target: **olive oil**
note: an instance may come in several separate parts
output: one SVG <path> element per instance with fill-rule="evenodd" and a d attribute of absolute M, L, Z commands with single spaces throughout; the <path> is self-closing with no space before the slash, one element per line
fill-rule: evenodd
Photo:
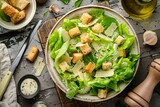
<path fill-rule="evenodd" d="M 122 5 L 124 9 L 132 18 L 139 19 L 144 19 L 149 17 L 155 9 L 157 4 L 157 0 L 121 0 Z"/>

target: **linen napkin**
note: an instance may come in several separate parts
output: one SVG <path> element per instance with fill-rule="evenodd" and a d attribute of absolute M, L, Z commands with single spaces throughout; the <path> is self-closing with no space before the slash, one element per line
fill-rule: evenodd
<path fill-rule="evenodd" d="M 2 101 L 0 101 L 0 107 L 20 107 L 20 106 L 17 102 L 16 86 L 15 81 L 13 77 L 13 75 L 11 79 L 11 80 L 7 89 L 3 97 Z M 8 71 L 11 65 L 11 61 L 8 53 L 7 46 L 6 48 L 5 44 L 0 44 L 0 82 L 1 82 L 3 77 L 5 76 L 5 72 Z"/>

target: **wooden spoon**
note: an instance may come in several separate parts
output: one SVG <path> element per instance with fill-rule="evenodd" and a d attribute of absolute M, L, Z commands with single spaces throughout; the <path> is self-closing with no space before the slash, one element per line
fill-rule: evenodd
<path fill-rule="evenodd" d="M 160 59 L 155 59 L 151 64 L 150 66 L 149 73 L 144 81 L 135 88 L 130 92 L 128 94 L 125 98 L 124 100 L 126 104 L 130 106 L 131 107 L 149 107 L 149 103 L 154 89 L 156 85 L 160 82 Z"/>

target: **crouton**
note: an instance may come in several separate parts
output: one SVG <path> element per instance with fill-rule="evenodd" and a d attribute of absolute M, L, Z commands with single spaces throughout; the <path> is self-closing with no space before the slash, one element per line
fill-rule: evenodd
<path fill-rule="evenodd" d="M 105 72 L 105 70 L 108 70 L 112 68 L 112 63 L 110 62 L 105 62 L 102 64 L 102 68 Z"/>
<path fill-rule="evenodd" d="M 82 53 L 73 53 L 72 58 L 73 56 L 72 61 L 73 63 L 77 63 L 78 60 L 82 59 L 83 55 Z"/>
<path fill-rule="evenodd" d="M 1 8 L 5 14 L 6 14 L 10 17 L 16 17 L 18 15 L 19 11 L 17 9 L 5 2 L 2 2 L 2 7 Z"/>
<path fill-rule="evenodd" d="M 89 47 L 88 43 L 87 43 L 82 46 L 80 46 L 81 52 L 82 50 L 83 55 L 86 55 L 90 53 L 91 51 L 92 53 L 92 50 L 90 46 Z"/>
<path fill-rule="evenodd" d="M 22 11 L 20 11 L 17 16 L 15 16 L 11 18 L 11 21 L 15 24 L 19 22 L 25 18 L 26 14 L 24 10 Z"/>
<path fill-rule="evenodd" d="M 126 53 L 125 49 L 121 49 L 123 50 L 119 50 L 119 57 L 126 57 Z"/>
<path fill-rule="evenodd" d="M 92 30 L 93 32 L 98 34 L 103 32 L 104 31 L 104 27 L 99 23 L 96 23 L 92 28 Z"/>
<path fill-rule="evenodd" d="M 27 6 L 27 4 L 28 6 L 30 2 L 27 0 L 7 0 L 9 3 L 10 4 L 17 8 L 21 10 L 24 10 Z"/>
<path fill-rule="evenodd" d="M 83 13 L 80 19 L 81 20 L 83 24 L 87 24 L 91 22 L 92 18 L 92 16 L 87 13 Z"/>
<path fill-rule="evenodd" d="M 85 72 L 89 73 L 90 75 L 92 73 L 95 68 L 95 64 L 94 64 L 91 62 L 89 62 L 87 66 L 85 68 Z"/>
<path fill-rule="evenodd" d="M 78 27 L 75 27 L 71 29 L 70 28 L 69 33 L 70 37 L 72 38 L 80 34 L 81 33 Z"/>
<path fill-rule="evenodd" d="M 125 40 L 122 36 L 118 36 L 115 41 L 115 42 L 117 45 L 121 45 L 124 41 Z"/>
<path fill-rule="evenodd" d="M 59 66 L 62 71 L 63 72 L 64 72 L 69 69 L 69 66 L 66 61 L 64 61 L 60 63 Z"/>
<path fill-rule="evenodd" d="M 32 46 L 28 53 L 26 57 L 27 60 L 31 62 L 35 62 L 34 61 L 36 58 L 39 52 L 39 50 L 36 46 Z"/>
<path fill-rule="evenodd" d="M 80 35 L 81 41 L 81 43 L 90 43 L 91 42 L 91 38 L 90 38 L 88 33 L 84 33 Z"/>
<path fill-rule="evenodd" d="M 98 89 L 98 97 L 102 99 L 107 97 L 107 90 L 105 89 Z"/>

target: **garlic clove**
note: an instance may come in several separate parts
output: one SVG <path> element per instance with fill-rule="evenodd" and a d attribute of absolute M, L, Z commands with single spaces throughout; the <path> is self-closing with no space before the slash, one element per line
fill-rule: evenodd
<path fill-rule="evenodd" d="M 57 14 L 61 11 L 60 10 L 55 4 L 53 4 L 49 7 L 49 11 Z"/>
<path fill-rule="evenodd" d="M 156 44 L 158 40 L 156 32 L 150 31 L 146 31 L 145 33 L 144 31 L 143 37 L 144 43 L 142 44 L 147 44 L 152 46 Z"/>

